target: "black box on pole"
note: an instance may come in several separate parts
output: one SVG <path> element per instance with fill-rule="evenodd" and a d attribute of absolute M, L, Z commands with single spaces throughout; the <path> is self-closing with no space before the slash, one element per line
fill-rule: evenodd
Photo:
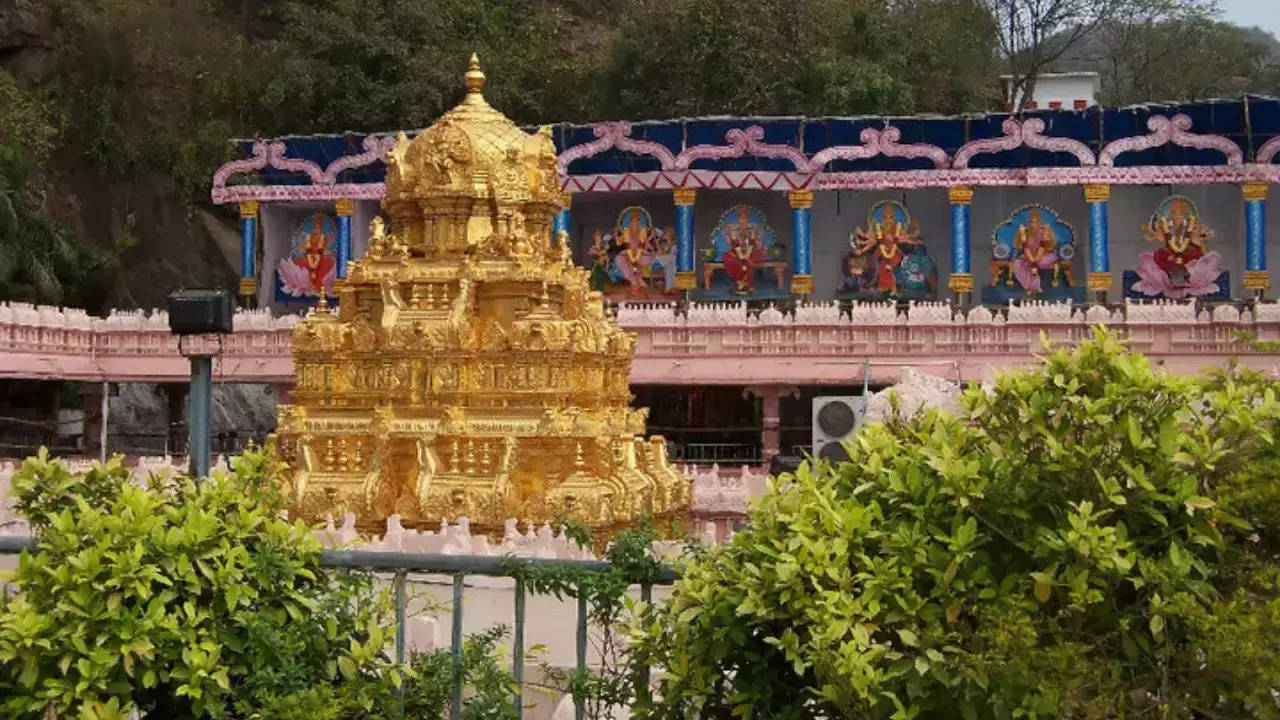
<path fill-rule="evenodd" d="M 229 334 L 233 332 L 234 309 L 232 296 L 228 291 L 221 289 L 182 289 L 171 293 L 168 298 L 168 312 L 171 332 L 178 335 Z"/>

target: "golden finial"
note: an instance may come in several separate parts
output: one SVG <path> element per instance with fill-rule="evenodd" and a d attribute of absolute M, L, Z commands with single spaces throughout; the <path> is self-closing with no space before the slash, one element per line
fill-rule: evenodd
<path fill-rule="evenodd" d="M 469 69 L 465 76 L 465 83 L 469 94 L 479 94 L 485 83 L 486 77 L 480 68 L 477 54 L 473 53 L 470 59 Z"/>

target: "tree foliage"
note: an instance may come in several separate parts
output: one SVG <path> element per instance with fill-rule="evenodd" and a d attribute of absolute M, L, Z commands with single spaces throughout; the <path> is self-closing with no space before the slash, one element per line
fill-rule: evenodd
<path fill-rule="evenodd" d="M 1272 718 L 1280 716 L 1270 688 L 1280 687 L 1280 565 L 1280 494 L 1276 466 L 1280 412 L 1275 383 L 1239 368 L 1204 378 L 1166 376 L 1102 331 L 1075 351 L 1052 351 L 1038 370 L 1005 373 L 990 390 L 969 389 L 959 419 L 936 412 L 866 428 L 851 443 L 848 463 L 807 465 L 781 480 L 753 511 L 750 528 L 693 561 L 666 608 L 648 608 L 634 630 L 636 661 L 665 667 L 658 700 L 639 717 L 858 718 Z"/>
<path fill-rule="evenodd" d="M 21 592 L 0 607 L 0 715 L 17 720 L 43 718 L 48 707 L 76 720 L 122 720 L 135 708 L 146 716 L 182 720 L 256 717 L 260 720 L 388 720 L 405 716 L 443 717 L 455 674 L 448 651 L 414 656 L 408 668 L 396 668 L 387 657 L 393 635 L 388 594 L 372 575 L 321 567 L 319 545 L 305 525 L 282 520 L 273 482 L 274 465 L 256 451 L 238 458 L 233 474 L 217 474 L 198 483 L 186 477 L 154 477 L 145 488 L 132 482 L 119 459 L 77 475 L 43 452 L 23 465 L 12 481 L 19 511 L 28 518 L 36 535 L 36 549 L 23 554 L 13 580 Z M 467 639 L 460 679 L 468 689 L 465 718 L 501 718 L 510 716 L 510 678 L 498 660 L 500 630 Z"/>

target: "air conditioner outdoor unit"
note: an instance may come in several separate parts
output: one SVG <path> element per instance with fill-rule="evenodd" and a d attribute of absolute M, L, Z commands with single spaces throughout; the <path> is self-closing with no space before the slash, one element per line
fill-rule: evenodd
<path fill-rule="evenodd" d="M 848 460 L 848 455 L 843 445 L 843 441 L 851 437 L 859 427 L 865 413 L 865 398 L 861 396 L 818 396 L 812 400 L 812 457 L 838 462 Z"/>

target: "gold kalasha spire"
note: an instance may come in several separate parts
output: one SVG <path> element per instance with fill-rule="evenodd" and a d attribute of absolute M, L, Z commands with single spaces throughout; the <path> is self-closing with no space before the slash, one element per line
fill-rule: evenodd
<path fill-rule="evenodd" d="M 635 340 L 610 317 L 598 293 L 590 292 L 587 272 L 568 263 L 550 239 L 553 218 L 563 200 L 549 130 L 528 134 L 487 104 L 481 93 L 485 77 L 474 54 L 464 80 L 468 91 L 464 101 L 410 141 L 402 135 L 388 157 L 384 209 L 390 224 L 374 219 L 368 252 L 334 287 L 339 313 L 316 312 L 294 327 L 293 348 L 297 378 L 293 405 L 281 406 L 274 447 L 287 462 L 295 514 L 311 520 L 351 511 L 366 530 L 380 531 L 389 515 L 399 514 L 406 527 L 431 527 L 466 516 L 479 531 L 497 534 L 509 518 L 540 523 L 565 513 L 606 531 L 644 516 L 673 515 L 688 507 L 688 481 L 669 465 L 662 438 L 643 439 L 645 412 L 631 408 L 628 380 Z"/>

